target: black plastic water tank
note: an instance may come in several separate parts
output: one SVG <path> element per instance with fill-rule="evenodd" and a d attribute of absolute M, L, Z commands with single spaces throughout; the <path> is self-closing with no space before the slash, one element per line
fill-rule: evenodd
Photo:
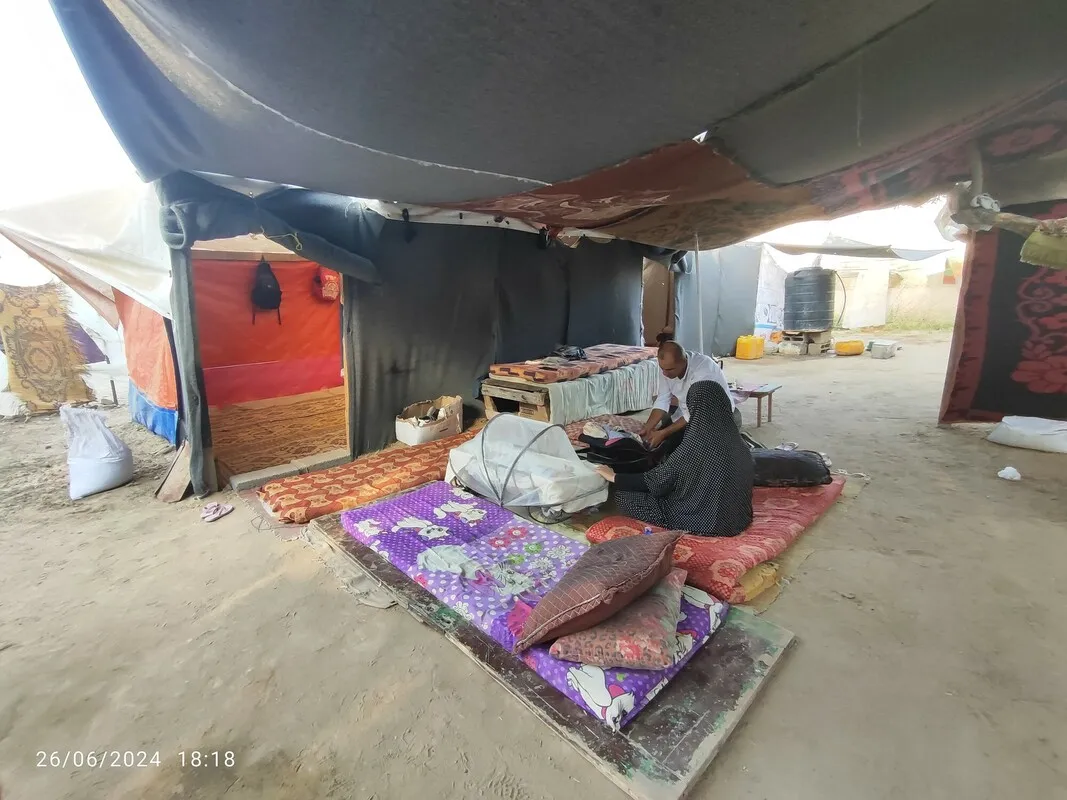
<path fill-rule="evenodd" d="M 812 267 L 798 270 L 788 275 L 785 281 L 785 289 L 783 330 L 788 331 L 822 331 L 832 329 L 834 320 L 835 275 L 833 271 L 819 267 Z"/>

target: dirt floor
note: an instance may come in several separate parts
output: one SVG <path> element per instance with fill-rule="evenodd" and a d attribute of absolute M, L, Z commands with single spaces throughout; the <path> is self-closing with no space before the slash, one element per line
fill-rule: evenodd
<path fill-rule="evenodd" d="M 57 417 L 0 424 L 0 781 L 4 800 L 86 799 L 307 800 L 314 798 L 617 798 L 621 793 L 457 650 L 398 609 L 380 610 L 356 602 L 307 545 L 255 527 L 245 505 L 214 525 L 202 524 L 195 501 L 169 507 L 152 499 L 152 489 L 169 456 L 160 441 L 124 422 L 123 408 L 109 416 L 138 458 L 138 479 L 132 485 L 73 504 L 66 499 L 65 446 Z M 981 428 L 940 430 L 935 423 L 948 348 L 945 335 L 911 338 L 895 360 L 766 358 L 759 362 L 726 364 L 731 378 L 781 381 L 774 423 L 757 431 L 768 445 L 789 439 L 830 454 L 836 467 L 869 474 L 871 483 L 845 500 L 800 541 L 811 551 L 766 615 L 796 633 L 799 644 L 695 792 L 695 798 L 1063 798 L 1067 796 L 1067 510 L 1063 481 L 1065 457 L 1000 448 L 984 441 Z M 159 751 L 159 767 L 38 767 L 39 751 Z M 236 765 L 227 766 L 181 767 L 181 752 L 233 751 Z M 1010 463 L 1025 476 L 1019 484 L 1000 480 L 995 472 Z"/>

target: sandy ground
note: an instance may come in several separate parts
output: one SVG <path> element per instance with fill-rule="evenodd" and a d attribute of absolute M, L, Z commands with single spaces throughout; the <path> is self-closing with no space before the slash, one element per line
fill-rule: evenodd
<path fill-rule="evenodd" d="M 150 496 L 167 456 L 159 441 L 125 423 L 121 409 L 110 413 L 115 428 L 135 450 L 139 473 L 133 485 L 73 504 L 66 499 L 63 434 L 57 418 L 0 424 L 0 778 L 4 800 L 410 798 L 617 798 L 622 794 L 453 647 L 397 609 L 379 610 L 357 603 L 307 545 L 255 528 L 245 506 L 212 526 L 200 523 L 194 501 L 168 507 Z M 757 434 L 769 445 L 787 439 L 830 453 L 837 467 L 871 475 L 872 483 L 837 507 L 801 541 L 813 550 L 766 615 L 796 633 L 800 643 L 694 793 L 696 798 L 1067 798 L 1067 532 L 1063 457 L 1003 449 L 985 442 L 977 429 L 939 430 L 935 422 L 948 347 L 944 336 L 913 340 L 896 359 L 773 359 L 727 366 L 732 377 L 782 381 L 774 423 Z M 38 751 L 137 750 L 161 753 L 158 768 L 37 768 Z M 181 768 L 181 751 L 234 751 L 235 767 Z M 997 479 L 996 471 L 1010 463 L 1023 473 L 1020 484 Z"/>

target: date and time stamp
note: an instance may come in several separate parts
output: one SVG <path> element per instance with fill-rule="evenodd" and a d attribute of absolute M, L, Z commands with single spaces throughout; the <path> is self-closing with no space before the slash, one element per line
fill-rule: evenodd
<path fill-rule="evenodd" d="M 144 769 L 161 767 L 170 762 L 182 769 L 205 769 L 232 768 L 238 765 L 237 754 L 231 750 L 183 750 L 173 753 L 165 754 L 158 750 L 135 750 L 95 749 L 91 750 L 74 750 L 36 751 L 36 768 L 44 769 Z"/>

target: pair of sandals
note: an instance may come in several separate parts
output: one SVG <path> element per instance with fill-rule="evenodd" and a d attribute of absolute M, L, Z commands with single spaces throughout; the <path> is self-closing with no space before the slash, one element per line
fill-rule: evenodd
<path fill-rule="evenodd" d="M 217 502 L 212 502 L 207 504 L 202 508 L 201 515 L 202 521 L 209 523 L 217 520 L 231 513 L 234 509 L 233 505 Z"/>

